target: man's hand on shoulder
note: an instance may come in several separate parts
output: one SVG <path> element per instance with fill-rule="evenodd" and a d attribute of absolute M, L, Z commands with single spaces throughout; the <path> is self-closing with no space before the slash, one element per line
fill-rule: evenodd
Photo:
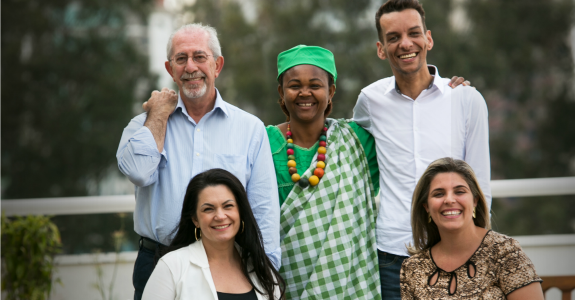
<path fill-rule="evenodd" d="M 148 101 L 144 102 L 142 106 L 144 110 L 148 113 L 152 113 L 157 116 L 168 118 L 169 116 L 174 110 L 178 102 L 178 97 L 177 93 L 173 90 L 164 87 L 161 91 L 153 91 Z"/>
<path fill-rule="evenodd" d="M 450 87 L 455 88 L 460 85 L 465 86 L 471 86 L 470 81 L 465 80 L 464 77 L 453 76 L 449 84 Z"/>

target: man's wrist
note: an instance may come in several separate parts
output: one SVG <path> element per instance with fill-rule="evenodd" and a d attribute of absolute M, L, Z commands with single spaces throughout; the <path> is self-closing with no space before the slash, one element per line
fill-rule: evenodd
<path fill-rule="evenodd" d="M 158 122 L 167 123 L 167 119 L 168 121 L 169 117 L 171 114 L 170 112 L 164 111 L 150 110 L 149 112 L 148 110 L 148 115 L 145 123 L 148 123 L 148 121 L 154 122 Z"/>

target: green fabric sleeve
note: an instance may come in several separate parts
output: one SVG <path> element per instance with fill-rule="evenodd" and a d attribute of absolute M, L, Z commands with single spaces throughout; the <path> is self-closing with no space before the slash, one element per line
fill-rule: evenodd
<path fill-rule="evenodd" d="M 363 147 L 367 159 L 371 177 L 375 192 L 376 196 L 379 192 L 380 185 L 379 178 L 379 168 L 377 159 L 376 144 L 373 136 L 359 125 L 355 121 L 347 122 L 354 131 L 359 139 Z"/>
<path fill-rule="evenodd" d="M 270 143 L 278 187 L 278 194 L 281 206 L 293 188 L 294 184 L 289 173 L 289 167 L 287 166 L 288 158 L 286 150 L 287 143 L 285 138 L 277 126 L 269 125 L 266 129 Z M 298 174 L 303 175 L 310 166 L 313 158 L 317 152 L 320 143 L 316 142 L 312 147 L 308 149 L 295 145 L 294 149 L 295 153 L 297 169 Z"/>

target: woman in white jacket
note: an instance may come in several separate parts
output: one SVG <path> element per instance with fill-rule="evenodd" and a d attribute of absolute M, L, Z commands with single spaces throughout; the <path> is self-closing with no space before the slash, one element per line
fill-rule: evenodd
<path fill-rule="evenodd" d="M 249 204 L 245 190 L 239 180 L 229 172 L 221 169 L 212 169 L 199 174 L 190 181 L 185 195 L 180 222 L 176 229 L 176 235 L 171 244 L 167 254 L 159 260 L 144 290 L 143 300 L 173 299 L 204 299 L 223 300 L 230 299 L 244 300 L 268 299 L 284 299 L 285 284 L 264 252 L 262 237 Z"/>

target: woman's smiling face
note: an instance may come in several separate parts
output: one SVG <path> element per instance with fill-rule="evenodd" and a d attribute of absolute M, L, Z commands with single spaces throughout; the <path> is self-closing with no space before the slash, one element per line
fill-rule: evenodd
<path fill-rule="evenodd" d="M 450 231 L 455 230 L 466 229 L 470 226 L 475 226 L 473 220 L 472 214 L 477 202 L 473 195 L 469 186 L 462 176 L 457 173 L 451 172 L 447 173 L 440 173 L 435 176 L 431 182 L 428 199 L 427 203 L 423 204 L 426 210 L 431 216 L 432 219 L 436 224 L 440 232 Z"/>
<path fill-rule="evenodd" d="M 201 237 L 204 243 L 218 244 L 219 243 L 229 243 L 233 244 L 235 237 L 239 230 L 241 221 L 238 205 L 234 196 L 230 189 L 224 185 L 218 185 L 214 186 L 209 186 L 203 189 L 198 195 L 198 199 L 196 217 L 192 219 L 194 223 L 201 231 Z"/>
<path fill-rule="evenodd" d="M 335 85 L 329 85 L 329 80 L 328 73 L 324 70 L 315 66 L 306 64 L 294 66 L 282 74 L 283 86 L 278 86 L 278 91 L 285 104 L 285 106 L 290 115 L 290 119 L 304 123 L 316 121 L 318 119 L 326 119 L 325 111 L 335 92 Z"/>

